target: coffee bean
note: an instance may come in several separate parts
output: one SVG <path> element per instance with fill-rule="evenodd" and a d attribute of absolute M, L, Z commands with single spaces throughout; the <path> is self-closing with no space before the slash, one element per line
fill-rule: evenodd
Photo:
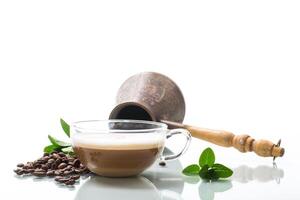
<path fill-rule="evenodd" d="M 46 156 L 42 158 L 46 161 L 47 161 L 51 158 L 48 156 Z"/>
<path fill-rule="evenodd" d="M 46 159 L 42 158 L 41 158 L 37 160 L 37 163 L 42 164 L 44 164 L 48 161 Z"/>
<path fill-rule="evenodd" d="M 64 168 L 67 170 L 68 170 L 72 169 L 72 165 L 68 165 L 68 166 Z"/>
<path fill-rule="evenodd" d="M 80 169 L 82 175 L 83 174 L 89 173 L 89 170 L 85 167 L 84 167 Z"/>
<path fill-rule="evenodd" d="M 161 166 L 166 166 L 166 162 L 162 161 L 160 161 L 159 164 Z"/>
<path fill-rule="evenodd" d="M 33 168 L 40 168 L 41 166 L 41 164 L 35 161 L 34 163 L 33 161 Z"/>
<path fill-rule="evenodd" d="M 75 184 L 75 180 L 71 180 L 73 179 L 66 181 L 65 184 L 68 185 L 74 185 Z"/>
<path fill-rule="evenodd" d="M 73 161 L 68 161 L 69 166 L 70 165 L 73 165 Z"/>
<path fill-rule="evenodd" d="M 66 167 L 68 165 L 66 163 L 62 163 L 58 165 L 58 169 L 62 169 Z"/>
<path fill-rule="evenodd" d="M 71 179 L 76 180 L 80 178 L 80 175 L 73 175 L 72 174 Z"/>
<path fill-rule="evenodd" d="M 32 173 L 36 170 L 32 169 L 28 169 L 26 170 L 30 173 Z"/>
<path fill-rule="evenodd" d="M 51 169 L 55 170 L 56 168 L 57 170 L 58 164 L 55 162 L 51 164 Z"/>
<path fill-rule="evenodd" d="M 52 158 L 57 159 L 61 157 L 56 153 L 53 153 L 55 154 L 52 154 Z"/>
<path fill-rule="evenodd" d="M 49 170 L 51 168 L 52 164 L 48 163 L 46 163 L 45 165 Z"/>
<path fill-rule="evenodd" d="M 15 174 L 19 175 L 23 175 L 24 174 L 24 170 L 21 169 L 15 172 L 17 173 Z"/>
<path fill-rule="evenodd" d="M 51 155 L 56 154 L 59 152 L 55 150 L 56 151 L 54 151 L 50 153 Z"/>
<path fill-rule="evenodd" d="M 74 173 L 80 174 L 81 172 L 81 170 L 77 169 L 73 170 L 76 172 Z"/>
<path fill-rule="evenodd" d="M 33 169 L 34 168 L 33 164 L 27 164 L 23 166 L 23 169 Z"/>
<path fill-rule="evenodd" d="M 63 174 L 65 175 L 69 175 L 73 172 L 69 171 L 64 171 Z"/>
<path fill-rule="evenodd" d="M 78 167 L 79 167 L 81 163 L 80 163 L 79 159 L 75 159 L 73 163 L 73 166 L 77 168 Z"/>
<path fill-rule="evenodd" d="M 46 172 L 46 170 L 39 168 L 38 168 L 33 171 L 35 172 Z"/>
<path fill-rule="evenodd" d="M 44 152 L 46 153 L 43 154 L 44 158 L 45 156 L 49 156 L 49 153 Z"/>
<path fill-rule="evenodd" d="M 56 175 L 63 175 L 63 172 L 61 170 L 57 170 L 53 173 Z"/>
<path fill-rule="evenodd" d="M 46 175 L 49 176 L 54 176 L 54 170 L 49 170 L 51 171 L 47 171 Z"/>
<path fill-rule="evenodd" d="M 48 169 L 47 165 L 42 165 L 41 168 L 42 169 L 46 171 L 48 170 Z"/>
<path fill-rule="evenodd" d="M 64 177 L 60 179 L 59 178 L 58 182 L 63 183 L 65 183 L 69 181 L 71 179 Z"/>
<path fill-rule="evenodd" d="M 58 181 L 64 177 L 61 176 L 56 176 L 54 180 L 60 182 Z"/>
<path fill-rule="evenodd" d="M 25 165 L 22 163 L 20 163 L 16 166 L 19 167 L 23 167 Z"/>
<path fill-rule="evenodd" d="M 58 166 L 62 161 L 62 159 L 61 158 L 57 158 L 55 161 L 55 164 L 56 162 Z"/>
<path fill-rule="evenodd" d="M 35 168 L 41 168 L 42 166 L 42 164 L 37 164 L 37 165 L 33 167 Z"/>
<path fill-rule="evenodd" d="M 53 163 L 56 161 L 52 158 L 51 157 L 48 161 L 48 163 L 52 164 Z"/>
<path fill-rule="evenodd" d="M 66 157 L 66 156 L 63 152 L 59 152 L 58 155 L 61 157 Z"/>
<path fill-rule="evenodd" d="M 46 172 L 42 171 L 34 171 L 32 174 L 35 176 L 40 176 L 41 177 L 46 175 Z"/>

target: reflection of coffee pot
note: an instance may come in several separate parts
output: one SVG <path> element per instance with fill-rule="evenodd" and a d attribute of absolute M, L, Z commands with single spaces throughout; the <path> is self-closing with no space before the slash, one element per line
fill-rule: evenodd
<path fill-rule="evenodd" d="M 278 183 L 284 176 L 284 171 L 281 169 L 277 168 L 276 164 L 274 167 L 264 165 L 258 166 L 254 168 L 244 165 L 243 165 L 236 168 L 234 169 L 234 173 L 231 179 L 242 183 L 246 183 L 255 180 L 261 182 L 266 182 L 274 180 Z"/>
<path fill-rule="evenodd" d="M 144 73 L 137 74 L 127 79 L 120 88 L 117 95 L 117 104 L 110 114 L 110 119 L 135 119 L 157 121 L 165 123 L 171 128 L 184 128 L 190 131 L 193 137 L 199 138 L 218 145 L 226 147 L 234 147 L 241 152 L 249 152 L 253 151 L 260 156 L 267 157 L 276 157 L 283 156 L 284 152 L 284 149 L 266 140 L 256 140 L 248 135 L 235 135 L 231 132 L 201 128 L 182 124 L 185 113 L 185 103 L 184 98 L 178 86 L 169 78 L 162 74 L 151 72 L 142 72 Z"/>

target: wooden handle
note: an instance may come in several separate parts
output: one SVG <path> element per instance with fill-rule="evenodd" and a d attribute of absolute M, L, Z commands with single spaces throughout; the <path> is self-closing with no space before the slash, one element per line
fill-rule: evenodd
<path fill-rule="evenodd" d="M 214 130 L 196 127 L 168 121 L 161 121 L 167 124 L 172 128 L 178 128 L 178 127 L 187 129 L 191 134 L 194 137 L 213 143 L 220 146 L 227 147 L 233 147 L 242 152 L 249 152 L 254 151 L 258 155 L 264 157 L 280 157 L 284 155 L 284 149 L 267 140 L 254 140 L 251 136 L 247 135 L 235 135 L 230 132 L 219 130 Z"/>

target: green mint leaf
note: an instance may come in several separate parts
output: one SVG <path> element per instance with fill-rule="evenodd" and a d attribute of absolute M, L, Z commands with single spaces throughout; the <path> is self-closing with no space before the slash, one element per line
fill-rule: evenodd
<path fill-rule="evenodd" d="M 208 165 L 204 165 L 201 169 L 199 173 L 199 175 L 202 179 L 207 180 L 218 180 L 219 178 L 218 174 L 217 174 L 213 168 L 209 168 L 209 166 Z"/>
<path fill-rule="evenodd" d="M 48 138 L 52 144 L 58 147 L 68 147 L 72 145 L 69 143 L 58 140 L 52 136 L 50 135 L 48 135 Z"/>
<path fill-rule="evenodd" d="M 217 172 L 218 177 L 221 178 L 226 178 L 230 177 L 233 173 L 233 171 L 227 167 L 221 164 L 216 163 L 216 165 L 215 163 L 212 167 L 212 170 L 213 168 L 216 174 Z"/>
<path fill-rule="evenodd" d="M 215 161 L 215 156 L 213 150 L 210 148 L 206 148 L 202 153 L 199 159 L 199 163 L 200 167 L 202 167 L 206 165 L 208 165 L 208 167 L 212 167 Z"/>
<path fill-rule="evenodd" d="M 67 136 L 70 137 L 70 128 L 69 124 L 68 124 L 61 118 L 60 120 L 61 126 Z"/>
<path fill-rule="evenodd" d="M 62 152 L 70 155 L 75 155 L 75 154 L 72 147 L 70 146 L 71 147 L 66 147 L 61 149 Z"/>
<path fill-rule="evenodd" d="M 208 165 L 203 165 L 205 166 L 202 166 L 200 171 L 199 172 L 199 176 L 203 179 L 209 179 L 208 170 L 209 169 Z"/>
<path fill-rule="evenodd" d="M 187 176 L 191 176 L 198 175 L 200 170 L 200 168 L 197 164 L 193 164 L 188 166 L 184 169 L 183 169 L 182 173 Z"/>
<path fill-rule="evenodd" d="M 54 151 L 59 149 L 59 147 L 56 147 L 58 146 L 51 144 L 53 145 L 49 145 L 44 148 L 44 152 L 47 153 L 52 153 Z"/>
<path fill-rule="evenodd" d="M 208 171 L 209 177 L 210 179 L 208 180 L 212 180 L 215 181 L 219 179 L 220 177 L 219 176 L 214 169 L 210 168 Z"/>

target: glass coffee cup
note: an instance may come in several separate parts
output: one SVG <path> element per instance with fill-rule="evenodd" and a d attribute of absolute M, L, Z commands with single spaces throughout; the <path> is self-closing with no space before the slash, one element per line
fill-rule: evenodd
<path fill-rule="evenodd" d="M 73 123 L 71 130 L 72 145 L 75 153 L 83 164 L 92 172 L 99 175 L 109 177 L 127 177 L 137 175 L 139 174 L 148 168 L 158 159 L 167 161 L 176 159 L 182 155 L 187 149 L 191 140 L 191 135 L 186 129 L 178 129 L 168 130 L 166 124 L 157 122 L 137 120 L 91 120 L 89 121 L 81 121 Z M 181 134 L 185 136 L 186 141 L 184 146 L 178 154 L 163 156 L 162 153 L 165 146 L 165 140 L 177 134 Z"/>

